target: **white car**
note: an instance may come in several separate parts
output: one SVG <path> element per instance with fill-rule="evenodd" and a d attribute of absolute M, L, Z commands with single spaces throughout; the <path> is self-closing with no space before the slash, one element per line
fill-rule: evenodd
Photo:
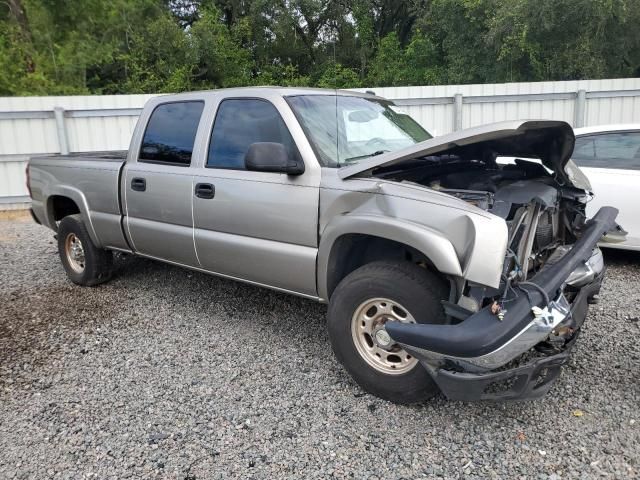
<path fill-rule="evenodd" d="M 640 124 L 621 124 L 617 125 L 578 128 L 574 130 L 576 139 L 572 160 L 578 165 L 590 181 L 595 196 L 587 206 L 587 217 L 592 216 L 601 206 L 608 205 L 616 207 L 619 211 L 617 222 L 628 234 L 625 241 L 620 243 L 604 243 L 600 246 L 640 251 Z"/>

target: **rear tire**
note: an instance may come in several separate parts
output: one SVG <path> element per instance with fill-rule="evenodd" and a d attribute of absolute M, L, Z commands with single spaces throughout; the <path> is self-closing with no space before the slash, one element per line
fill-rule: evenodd
<path fill-rule="evenodd" d="M 80 214 L 64 217 L 59 225 L 57 234 L 59 255 L 68 277 L 73 283 L 84 286 L 93 286 L 111 279 L 113 258 L 112 252 L 96 247 L 90 237 Z"/>
<path fill-rule="evenodd" d="M 447 299 L 447 286 L 442 279 L 433 273 L 410 262 L 377 261 L 359 268 L 344 278 L 337 287 L 330 300 L 327 319 L 330 340 L 335 355 L 357 383 L 366 391 L 393 403 L 408 404 L 425 400 L 436 394 L 439 389 L 428 373 L 417 360 L 398 346 L 381 348 L 375 337 L 376 328 L 387 321 L 396 321 L 424 323 L 443 323 L 447 320 L 440 300 Z"/>

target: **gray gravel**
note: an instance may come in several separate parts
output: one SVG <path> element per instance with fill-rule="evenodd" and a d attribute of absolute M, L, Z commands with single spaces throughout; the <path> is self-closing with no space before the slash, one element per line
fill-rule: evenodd
<path fill-rule="evenodd" d="M 423 405 L 402 408 L 361 392 L 333 358 L 325 331 L 324 305 L 140 259 L 124 260 L 114 281 L 96 288 L 77 288 L 66 280 L 51 232 L 28 221 L 0 221 L 0 478 L 174 478 L 184 480 L 237 477 L 248 478 L 424 478 L 631 478 L 640 476 L 640 254 L 620 253 L 608 254 L 609 270 L 600 305 L 593 308 L 570 365 L 549 395 L 540 401 L 511 404 L 465 404 L 437 398 Z"/>

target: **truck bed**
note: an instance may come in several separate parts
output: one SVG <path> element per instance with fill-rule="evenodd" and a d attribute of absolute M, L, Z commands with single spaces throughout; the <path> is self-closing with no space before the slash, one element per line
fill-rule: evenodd
<path fill-rule="evenodd" d="M 129 249 L 121 226 L 122 208 L 120 201 L 120 176 L 128 151 L 103 151 L 101 152 L 82 152 L 60 155 L 37 156 L 30 159 L 29 168 L 33 212 L 41 223 L 55 230 L 58 218 L 51 214 L 58 197 L 70 198 L 88 221 L 87 227 L 95 244 L 104 247 Z"/>
<path fill-rule="evenodd" d="M 63 155 L 57 154 L 38 156 L 32 157 L 32 160 L 49 159 L 71 159 L 94 160 L 114 162 L 119 162 L 121 163 L 125 161 L 127 156 L 127 150 L 115 150 L 111 151 L 102 151 L 80 152 L 76 152 Z"/>

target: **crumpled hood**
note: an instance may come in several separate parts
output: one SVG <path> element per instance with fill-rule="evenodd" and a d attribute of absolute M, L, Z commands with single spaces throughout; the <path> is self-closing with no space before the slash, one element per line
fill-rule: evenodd
<path fill-rule="evenodd" d="M 564 169 L 573 151 L 575 139 L 572 127 L 564 121 L 525 120 L 521 121 L 507 121 L 470 128 L 427 140 L 397 151 L 385 153 L 365 159 L 355 164 L 340 168 L 338 174 L 340 178 L 345 179 L 381 167 L 388 167 L 406 160 L 427 156 L 447 154 L 458 155 L 470 158 L 483 159 L 492 154 L 500 156 L 530 158 L 540 158 L 544 165 L 555 172 L 558 177 L 568 184 L 572 184 Z"/>

